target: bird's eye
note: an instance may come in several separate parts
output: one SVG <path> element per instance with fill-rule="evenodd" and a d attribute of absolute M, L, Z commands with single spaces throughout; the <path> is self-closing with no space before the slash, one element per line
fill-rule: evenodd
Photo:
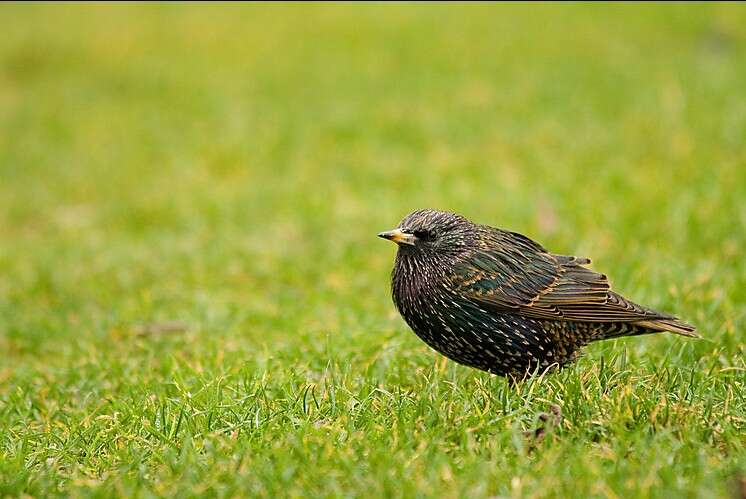
<path fill-rule="evenodd" d="M 424 230 L 414 230 L 413 235 L 418 239 L 428 241 L 426 240 L 431 240 L 435 239 L 436 235 L 434 231 Z"/>

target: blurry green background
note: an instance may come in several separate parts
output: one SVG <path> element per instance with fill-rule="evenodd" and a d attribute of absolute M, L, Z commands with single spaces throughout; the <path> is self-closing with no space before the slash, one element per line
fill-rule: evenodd
<path fill-rule="evenodd" d="M 589 494 L 684 492 L 723 494 L 744 456 L 744 303 L 746 299 L 746 8 L 740 4 L 638 5 L 197 4 L 107 5 L 3 4 L 0 8 L 0 365 L 0 481 L 7 484 L 0 494 L 87 491 L 177 493 L 180 482 L 204 491 L 236 491 L 334 494 L 561 494 L 564 486 L 541 480 L 563 475 Z M 440 360 L 405 327 L 390 301 L 388 280 L 395 247 L 374 237 L 414 209 L 426 207 L 457 211 L 474 220 L 526 233 L 555 252 L 593 257 L 595 268 L 609 274 L 616 289 L 645 304 L 674 313 L 697 325 L 706 340 L 694 342 L 668 336 L 594 345 L 576 370 L 555 379 L 570 380 L 621 354 L 633 365 L 628 385 L 650 385 L 650 371 L 669 364 L 685 378 L 696 372 L 704 394 L 722 393 L 710 414 L 733 432 L 701 452 L 701 428 L 660 446 L 662 456 L 680 454 L 670 478 L 643 479 L 655 456 L 645 456 L 605 489 L 597 481 L 613 473 L 604 465 L 555 468 L 533 473 L 537 457 L 495 448 L 510 464 L 500 465 L 485 456 L 412 429 L 411 440 L 387 440 L 388 421 L 372 408 L 358 444 L 336 444 L 323 463 L 307 441 L 286 435 L 295 420 L 262 429 L 258 440 L 235 438 L 236 424 L 209 426 L 231 415 L 222 398 L 203 433 L 199 430 L 205 409 L 191 411 L 184 390 L 199 393 L 225 380 L 238 399 L 256 379 L 278 390 L 317 386 L 408 391 L 415 398 L 432 384 Z M 139 418 L 167 421 L 164 406 L 188 419 L 195 448 L 194 477 L 164 470 L 169 448 L 184 454 L 183 427 L 163 440 L 141 435 Z M 578 413 L 575 430 L 565 425 L 563 456 L 602 462 L 587 446 L 583 425 L 629 415 L 604 413 Z M 509 393 L 500 380 L 450 364 L 445 371 L 466 398 L 475 382 Z M 250 472 L 219 467 L 234 454 L 285 452 L 295 451 L 273 466 L 253 462 Z M 495 426 L 522 429 L 536 411 L 516 412 L 495 423 L 485 415 L 487 441 Z M 430 442 L 435 458 L 412 470 L 421 442 Z M 563 391 L 550 383 L 537 408 Z M 320 443 L 332 434 L 311 417 Z M 647 398 L 674 400 L 667 385 Z M 372 476 L 390 468 L 403 474 L 377 480 Z M 316 483 L 309 462 L 330 481 Z M 691 426 L 708 426 L 696 410 Z M 108 421 L 130 410 L 132 419 Z M 620 423 L 617 444 L 629 428 Z M 334 428 L 335 416 L 321 418 Z"/>

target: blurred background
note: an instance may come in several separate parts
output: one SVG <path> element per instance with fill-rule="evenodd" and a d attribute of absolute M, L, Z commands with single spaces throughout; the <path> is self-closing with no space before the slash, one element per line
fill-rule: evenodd
<path fill-rule="evenodd" d="M 350 341 L 365 339 L 375 350 L 386 337 L 420 349 L 393 311 L 387 282 L 395 248 L 374 236 L 416 208 L 429 207 L 457 211 L 474 220 L 523 232 L 557 252 L 593 256 L 595 268 L 609 273 L 616 288 L 645 304 L 680 314 L 733 350 L 737 324 L 743 324 L 744 228 L 746 221 L 746 8 L 737 4 L 675 5 L 548 5 L 148 4 L 106 5 L 5 4 L 0 9 L 0 343 L 7 360 L 98 347 L 166 322 L 163 330 L 186 329 L 192 342 L 215 336 L 227 350 L 314 349 L 317 340 L 353 350 Z M 639 342 L 634 348 L 666 348 L 664 343 Z"/>
<path fill-rule="evenodd" d="M 1 3 L 0 8 L 0 495 L 194 496 L 565 497 L 723 497 L 744 484 L 746 258 L 746 4 L 111 4 Z M 413 210 L 426 207 L 457 211 L 473 220 L 525 233 L 555 252 L 593 257 L 595 269 L 608 274 L 616 290 L 645 305 L 679 315 L 697 326 L 705 339 L 696 342 L 671 335 L 595 343 L 572 369 L 518 386 L 444 360 L 413 335 L 393 308 L 388 283 L 396 247 L 375 237 Z M 552 403 L 562 408 L 564 418 L 534 453 L 529 440 Z"/>

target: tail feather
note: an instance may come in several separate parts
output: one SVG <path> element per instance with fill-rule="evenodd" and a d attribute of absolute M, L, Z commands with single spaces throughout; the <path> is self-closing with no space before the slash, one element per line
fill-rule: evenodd
<path fill-rule="evenodd" d="M 671 319 L 659 319 L 640 321 L 633 323 L 636 325 L 658 332 L 669 332 L 689 337 L 699 337 L 694 326 L 688 324 L 678 319 L 673 318 Z"/>
<path fill-rule="evenodd" d="M 699 338 L 694 327 L 675 318 L 660 318 L 642 321 L 632 322 L 615 322 L 601 323 L 601 325 L 592 341 L 604 340 L 622 337 L 655 334 L 662 332 L 669 332 L 689 337 Z"/>

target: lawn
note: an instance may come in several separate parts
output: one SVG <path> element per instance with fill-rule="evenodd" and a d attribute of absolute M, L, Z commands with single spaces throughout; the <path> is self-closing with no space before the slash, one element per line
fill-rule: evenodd
<path fill-rule="evenodd" d="M 727 497 L 746 484 L 746 8 L 740 4 L 674 5 L 350 5 L 106 5 L 2 4 L 0 16 L 0 496 L 520 497 Z M 516 385 L 447 361 L 424 345 L 404 324 L 390 300 L 389 277 L 396 247 L 375 237 L 415 208 L 443 208 L 533 237 L 555 252 L 593 257 L 593 268 L 609 274 L 615 289 L 648 306 L 671 312 L 698 326 L 702 340 L 662 335 L 594 343 L 574 367 Z M 554 405 L 561 409 L 562 419 L 542 421 Z"/>

